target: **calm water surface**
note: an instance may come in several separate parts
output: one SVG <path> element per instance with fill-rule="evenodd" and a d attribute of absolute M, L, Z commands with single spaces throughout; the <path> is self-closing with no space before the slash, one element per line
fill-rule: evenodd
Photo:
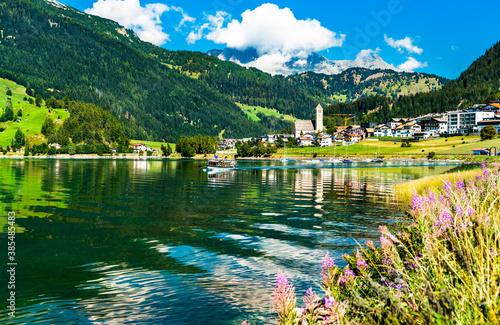
<path fill-rule="evenodd" d="M 414 165 L 407 163 L 382 164 L 377 167 L 364 164 L 337 167 L 299 164 L 282 165 L 276 162 L 238 162 L 239 170 L 229 173 L 207 175 L 202 161 L 21 160 L 2 160 L 0 164 L 0 182 L 1 204 L 0 227 L 6 230 L 6 211 L 16 211 L 18 233 L 16 237 L 16 295 L 17 317 L 11 320 L 6 316 L 7 280 L 5 272 L 0 272 L 0 324 L 48 323 L 57 324 L 124 323 L 179 324 L 240 324 L 245 318 L 253 324 L 270 324 L 274 316 L 270 301 L 278 268 L 283 270 L 301 296 L 310 285 L 316 289 L 321 261 L 328 250 L 342 266 L 341 254 L 350 252 L 366 240 L 378 241 L 378 225 L 393 225 L 405 217 L 399 211 L 391 187 L 400 182 L 446 171 L 450 165 Z M 6 237 L 4 233 L 0 240 L 2 262 L 7 258 Z"/>

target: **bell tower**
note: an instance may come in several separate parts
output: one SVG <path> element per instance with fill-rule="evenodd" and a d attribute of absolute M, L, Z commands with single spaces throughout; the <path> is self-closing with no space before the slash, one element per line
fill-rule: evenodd
<path fill-rule="evenodd" d="M 318 104 L 315 110 L 316 112 L 316 116 L 315 131 L 318 132 L 323 131 L 324 128 L 323 123 L 323 109 L 321 105 L 319 104 Z"/>

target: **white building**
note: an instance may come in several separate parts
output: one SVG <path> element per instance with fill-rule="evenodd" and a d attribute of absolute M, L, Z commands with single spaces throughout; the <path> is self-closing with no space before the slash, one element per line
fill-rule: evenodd
<path fill-rule="evenodd" d="M 478 132 L 477 123 L 486 119 L 491 119 L 495 117 L 495 112 L 491 111 L 479 111 L 467 110 L 465 111 L 456 111 L 448 112 L 448 117 L 447 130 L 449 134 L 476 132 Z"/>
<path fill-rule="evenodd" d="M 425 131 L 435 135 L 439 135 L 442 134 L 447 133 L 448 129 L 448 120 L 443 118 L 432 118 L 430 119 L 421 121 L 420 123 L 422 127 L 422 131 Z"/>
<path fill-rule="evenodd" d="M 149 151 L 153 151 L 153 149 L 143 143 L 139 143 L 137 144 L 133 144 L 133 152 L 136 153 Z"/>
<path fill-rule="evenodd" d="M 327 147 L 332 146 L 332 136 L 331 136 L 327 134 L 324 134 L 317 139 L 322 147 Z"/>
<path fill-rule="evenodd" d="M 296 139 L 298 140 L 298 145 L 303 146 L 312 146 L 314 142 L 313 136 L 308 134 L 304 136 L 300 136 Z"/>
<path fill-rule="evenodd" d="M 381 124 L 377 126 L 376 126 L 374 130 L 374 137 L 391 137 L 393 136 L 391 128 L 385 124 Z"/>

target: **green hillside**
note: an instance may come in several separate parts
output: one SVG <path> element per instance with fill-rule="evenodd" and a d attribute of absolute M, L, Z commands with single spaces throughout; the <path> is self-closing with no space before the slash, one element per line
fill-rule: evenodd
<path fill-rule="evenodd" d="M 0 123 L 0 127 L 6 129 L 0 133 L 0 146 L 4 147 L 10 146 L 16 132 L 19 128 L 31 140 L 31 142 L 37 144 L 43 141 L 43 136 L 40 135 L 42 125 L 47 116 L 56 122 L 55 123 L 60 126 L 65 119 L 69 117 L 69 113 L 62 109 L 51 109 L 50 111 L 45 107 L 38 107 L 24 100 L 31 98 L 34 102 L 35 98 L 26 95 L 26 88 L 11 81 L 0 78 L 0 105 L 2 114 L 5 109 L 7 102 L 7 98 L 11 98 L 14 114 L 17 115 L 18 110 L 22 109 L 22 116 L 18 117 L 22 122 L 9 121 Z M 7 88 L 13 92 L 11 96 L 6 95 Z"/>
<path fill-rule="evenodd" d="M 0 50 L 0 75 L 26 86 L 29 92 L 40 94 L 45 98 L 52 96 L 61 99 L 66 96 L 79 101 L 95 103 L 112 112 L 124 124 L 128 137 L 140 139 L 173 140 L 179 137 L 197 134 L 217 135 L 224 129 L 229 137 L 265 133 L 266 128 L 248 119 L 231 99 L 212 90 L 204 83 L 162 63 L 153 55 L 144 51 L 151 45 L 136 45 L 134 49 L 128 43 L 144 43 L 124 36 L 120 38 L 115 35 L 123 28 L 116 23 L 92 16 L 82 15 L 71 9 L 66 10 L 54 7 L 42 0 L 14 0 L 0 3 L 0 28 L 2 36 Z"/>
<path fill-rule="evenodd" d="M 379 72 L 367 70 L 358 73 L 363 75 L 366 90 L 352 92 L 357 87 L 364 87 L 355 78 L 331 79 L 328 83 L 331 87 L 324 91 L 314 83 L 298 84 L 282 76 L 273 76 L 253 68 L 248 69 L 199 52 L 169 51 L 141 41 L 132 31 L 125 29 L 116 22 L 82 13 L 70 7 L 59 8 L 41 0 L 11 0 L 0 4 L 0 77 L 7 78 L 25 86 L 30 95 L 40 94 L 46 99 L 53 95 L 57 100 L 67 97 L 82 102 L 95 103 L 112 113 L 122 123 L 129 138 L 172 142 L 182 137 L 200 134 L 215 136 L 222 133 L 227 137 L 255 136 L 282 129 L 290 124 L 271 114 L 257 122 L 249 118 L 236 103 L 257 107 L 265 107 L 295 118 L 309 118 L 318 103 L 325 104 L 382 93 L 394 96 L 401 93 L 425 90 L 438 87 L 441 79 L 418 74 L 421 85 L 415 81 L 415 86 L 404 74 L 400 82 L 398 73 L 390 73 L 395 86 L 377 81 Z"/>
<path fill-rule="evenodd" d="M 439 89 L 450 80 L 433 75 L 418 73 L 407 73 L 403 72 L 399 73 L 392 70 L 372 70 L 361 68 L 351 68 L 337 75 L 328 75 L 309 72 L 287 77 L 287 81 L 309 94 L 318 100 L 330 103 L 343 102 L 349 102 L 354 100 L 378 95 L 396 98 L 400 96 L 432 91 Z"/>
<path fill-rule="evenodd" d="M 458 79 L 450 81 L 439 90 L 414 94 L 391 99 L 381 96 L 362 99 L 349 103 L 342 103 L 330 106 L 325 111 L 325 116 L 329 114 L 349 113 L 358 115 L 359 121 L 384 121 L 393 117 L 412 117 L 435 112 L 443 112 L 460 108 L 466 108 L 473 104 L 482 103 L 489 99 L 500 99 L 500 41 L 487 50 L 485 54 L 472 63 L 468 69 L 462 73 Z"/>

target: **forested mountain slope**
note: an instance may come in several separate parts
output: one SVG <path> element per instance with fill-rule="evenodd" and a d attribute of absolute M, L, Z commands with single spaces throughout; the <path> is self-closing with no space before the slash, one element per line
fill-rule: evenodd
<path fill-rule="evenodd" d="M 500 99 L 500 41 L 493 46 L 487 50 L 485 54 L 473 62 L 467 70 L 462 73 L 458 79 L 450 81 L 439 90 L 430 92 L 398 97 L 391 100 L 383 97 L 362 99 L 351 103 L 332 105 L 325 110 L 325 115 L 337 113 L 348 113 L 357 114 L 360 121 L 382 121 L 394 117 L 411 117 L 434 112 L 442 112 L 462 108 L 466 108 L 473 104 L 482 103 L 489 99 Z"/>
<path fill-rule="evenodd" d="M 424 91 L 440 87 L 446 80 L 433 76 L 418 74 L 401 74 L 384 71 L 356 69 L 337 76 L 318 75 L 313 73 L 289 77 L 273 76 L 253 68 L 248 69 L 199 52 L 169 51 L 140 40 L 133 32 L 112 21 L 83 13 L 63 5 L 55 5 L 43 0 L 9 0 L 0 4 L 0 76 L 13 80 L 27 87 L 31 95 L 40 94 L 46 99 L 53 95 L 57 100 L 67 96 L 73 100 L 95 103 L 112 113 L 123 124 L 128 138 L 173 141 L 181 137 L 201 134 L 214 136 L 223 133 L 225 137 L 255 136 L 279 130 L 290 125 L 288 121 L 271 116 L 257 123 L 248 118 L 236 103 L 271 108 L 301 119 L 310 117 L 318 103 L 325 105 L 378 94 L 394 96 L 413 91 Z"/>
<path fill-rule="evenodd" d="M 248 119 L 237 105 L 229 98 L 209 88 L 206 84 L 160 62 L 157 58 L 127 44 L 113 33 L 121 35 L 133 43 L 141 43 L 138 39 L 134 39 L 130 32 L 125 36 L 116 31 L 124 32 L 118 24 L 95 17 L 75 12 L 71 9 L 61 9 L 41 1 L 12 0 L 0 3 L 0 57 L 0 75 L 26 86 L 46 98 L 53 95 L 57 98 L 67 96 L 72 99 L 95 103 L 112 112 L 124 124 L 128 137 L 140 139 L 152 139 L 172 141 L 180 137 L 198 134 L 217 135 L 223 130 L 230 136 L 258 135 L 267 131 L 264 127 Z M 144 50 L 150 46 L 143 45 Z"/>

